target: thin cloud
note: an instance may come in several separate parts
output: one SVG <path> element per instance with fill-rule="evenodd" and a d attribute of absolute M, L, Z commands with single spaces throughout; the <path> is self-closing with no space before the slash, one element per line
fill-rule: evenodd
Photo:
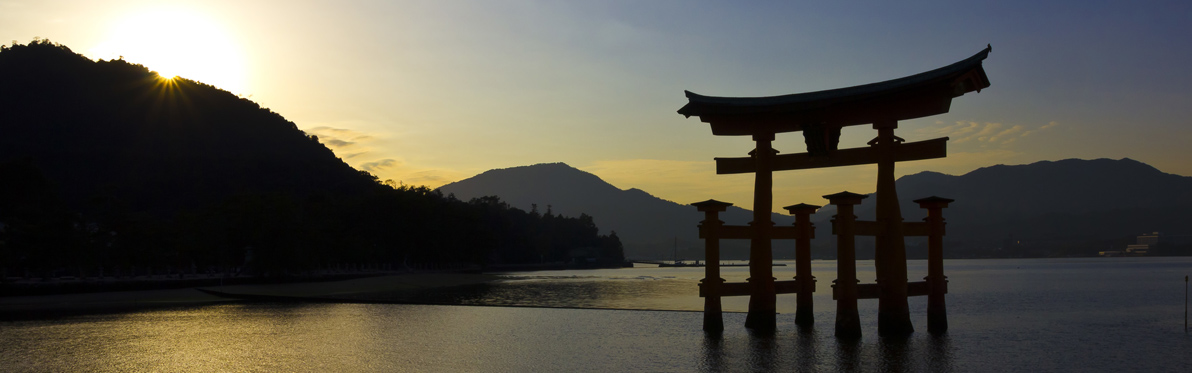
<path fill-rule="evenodd" d="M 338 134 L 342 136 L 350 136 L 358 132 L 348 129 L 336 128 L 325 126 L 320 126 L 318 127 L 314 127 L 307 131 L 308 133 L 313 132 L 317 133 L 321 133 Z"/>
<path fill-rule="evenodd" d="M 1060 126 L 1060 122 L 1052 121 L 1047 124 L 1037 129 L 1024 132 L 1020 137 L 1026 137 L 1036 132 L 1047 130 L 1053 128 Z"/>
<path fill-rule="evenodd" d="M 310 135 L 318 136 L 321 142 L 326 145 L 336 148 L 350 147 L 364 141 L 372 140 L 374 137 L 371 135 L 344 128 L 336 128 L 325 126 L 319 126 L 303 131 Z"/>
<path fill-rule="evenodd" d="M 442 185 L 453 181 L 453 178 L 442 174 L 443 170 L 427 170 L 405 175 L 406 176 L 402 181 L 415 185 Z"/>
<path fill-rule="evenodd" d="M 1015 125 L 1008 129 L 1004 130 L 989 138 L 989 142 L 998 143 L 996 142 L 1002 141 L 1006 143 L 1014 141 L 1017 137 L 1016 135 L 1025 132 L 1025 127 L 1021 125 Z"/>
<path fill-rule="evenodd" d="M 1008 126 L 1002 123 L 992 122 L 979 123 L 972 121 L 959 121 L 954 124 L 941 127 L 926 128 L 916 131 L 922 134 L 934 136 L 946 136 L 951 138 L 953 144 L 973 143 L 983 147 L 993 146 L 998 147 L 1009 145 L 1024 137 L 1059 126 L 1058 122 L 1053 121 L 1033 129 L 1027 125 L 1016 124 Z M 942 125 L 938 121 L 936 125 Z"/>
<path fill-rule="evenodd" d="M 317 126 L 304 130 L 309 135 L 314 135 L 338 156 L 356 169 L 370 173 L 382 180 L 390 180 L 397 184 L 416 185 L 435 187 L 461 179 L 460 173 L 456 171 L 424 167 L 410 163 L 395 154 L 386 150 L 394 147 L 387 143 L 389 135 L 364 133 L 352 129 L 328 126 Z"/>
<path fill-rule="evenodd" d="M 374 135 L 360 132 L 350 129 L 325 126 L 318 126 L 303 131 L 309 135 L 317 136 L 320 142 L 330 149 L 343 160 L 356 159 L 363 161 L 373 160 L 371 162 L 361 163 L 355 162 L 349 163 L 358 169 L 371 172 L 392 167 L 395 161 L 388 158 L 377 160 L 386 156 L 386 154 L 374 154 L 374 148 L 378 141 Z M 391 161 L 386 164 L 386 160 Z"/>
<path fill-rule="evenodd" d="M 394 159 L 384 159 L 376 161 L 364 163 L 360 165 L 360 169 L 373 173 L 400 166 L 402 163 Z"/>
<path fill-rule="evenodd" d="M 329 140 L 321 141 L 325 144 L 335 148 L 347 147 L 356 144 L 352 141 L 348 141 L 337 139 L 331 139 Z"/>

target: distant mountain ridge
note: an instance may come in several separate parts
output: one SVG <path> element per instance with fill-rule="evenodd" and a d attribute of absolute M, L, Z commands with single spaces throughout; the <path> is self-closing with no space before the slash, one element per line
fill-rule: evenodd
<path fill-rule="evenodd" d="M 957 200 L 944 213 L 948 223 L 948 239 L 974 249 L 1028 244 L 1088 242 L 1113 239 L 1155 231 L 1177 234 L 1192 234 L 1192 177 L 1169 174 L 1136 160 L 1126 158 L 1118 160 L 1111 159 L 1043 161 L 1025 165 L 999 165 L 981 168 L 960 176 L 924 172 L 899 178 L 897 186 L 905 218 L 909 221 L 921 219 L 925 214 L 911 200 L 933 195 Z M 858 215 L 872 214 L 872 205 Z"/>
<path fill-rule="evenodd" d="M 991 250 L 1028 250 L 1034 244 L 1041 253 L 993 253 L 999 255 L 1054 255 L 1053 247 L 1100 245 L 1108 240 L 1123 240 L 1126 236 L 1155 231 L 1189 235 L 1192 224 L 1192 177 L 1164 173 L 1148 165 L 1128 158 L 1119 160 L 1112 159 L 1043 161 L 1025 165 L 1000 165 L 985 167 L 957 176 L 928 171 L 898 178 L 897 188 L 905 221 L 920 221 L 926 214 L 913 200 L 934 195 L 957 200 L 943 213 L 948 223 L 948 241 L 954 256 L 976 255 Z M 494 194 L 517 208 L 529 209 L 535 203 L 541 213 L 550 208 L 555 214 L 574 215 L 587 212 L 603 229 L 615 230 L 625 243 L 627 256 L 669 258 L 674 240 L 677 236 L 682 256 L 693 259 L 702 254 L 702 245 L 696 238 L 695 228 L 702 217 L 690 206 L 663 200 L 637 188 L 621 190 L 593 175 L 559 162 L 494 170 L 438 188 L 463 200 Z M 835 211 L 830 205 L 813 216 L 819 233 L 814 243 L 818 257 L 835 257 L 830 220 Z M 750 211 L 734 207 L 721 219 L 731 224 L 746 224 L 751 218 Z M 856 210 L 860 219 L 873 219 L 874 199 L 869 198 Z M 728 241 L 730 255 L 745 256 L 745 241 Z M 774 213 L 777 224 L 790 224 L 791 217 Z M 861 255 L 872 247 L 859 239 Z M 776 257 L 788 256 L 787 250 L 776 247 Z M 919 245 L 918 239 L 910 238 L 907 245 Z"/>
<path fill-rule="evenodd" d="M 462 200 L 493 195 L 497 196 L 512 206 L 528 210 L 535 205 L 541 214 L 550 209 L 555 215 L 576 216 L 585 213 L 592 216 L 602 232 L 615 231 L 624 243 L 627 257 L 640 258 L 672 258 L 676 243 L 689 259 L 693 248 L 702 247 L 697 238 L 697 227 L 703 216 L 693 207 L 662 199 L 636 188 L 622 190 L 604 181 L 597 176 L 562 163 L 546 163 L 534 165 L 490 170 L 470 178 L 442 186 L 439 190 L 453 195 Z M 722 220 L 731 224 L 745 224 L 753 218 L 750 211 L 735 207 L 722 214 Z M 727 249 L 741 255 L 742 242 L 727 243 Z M 788 224 L 793 221 L 790 217 L 774 214 L 775 222 Z M 702 256 L 702 248 L 697 253 Z"/>
<path fill-rule="evenodd" d="M 1070 212 L 1096 211 L 1116 205 L 1140 206 L 1186 205 L 1192 202 L 1192 177 L 1164 173 L 1149 165 L 1127 158 L 1119 160 L 1103 159 L 1086 160 L 1072 159 L 1056 161 L 1042 161 L 1026 165 L 999 165 L 981 168 L 960 176 L 928 172 L 905 176 L 899 180 L 899 187 L 914 190 L 934 188 L 946 190 L 960 199 L 968 198 L 981 203 L 981 207 L 995 210 L 1032 207 L 1031 210 L 1064 210 Z M 1006 198 L 981 198 L 981 196 L 1001 195 Z"/>

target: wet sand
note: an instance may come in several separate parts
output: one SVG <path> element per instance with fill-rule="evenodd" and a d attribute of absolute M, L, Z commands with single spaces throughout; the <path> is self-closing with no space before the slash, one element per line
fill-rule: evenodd
<path fill-rule="evenodd" d="M 209 295 L 193 288 L 161 290 L 129 291 L 30 296 L 0 297 L 0 320 L 56 317 L 77 314 L 112 312 L 121 312 L 149 308 L 202 305 L 236 301 L 231 299 Z M 261 295 L 275 297 L 316 298 L 350 298 L 354 295 L 377 293 L 387 293 L 416 292 L 436 288 L 486 283 L 500 279 L 497 275 L 442 273 L 417 273 L 371 277 L 337 281 L 297 283 L 216 286 L 202 288 L 236 295 Z"/>

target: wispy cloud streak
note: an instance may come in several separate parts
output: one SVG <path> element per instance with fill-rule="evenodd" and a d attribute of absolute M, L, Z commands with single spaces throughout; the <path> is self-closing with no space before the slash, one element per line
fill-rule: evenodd
<path fill-rule="evenodd" d="M 946 136 L 951 138 L 954 144 L 974 143 L 982 147 L 995 146 L 999 147 L 1009 145 L 1025 137 L 1060 126 L 1058 122 L 1052 121 L 1044 125 L 1034 127 L 1020 124 L 1010 125 L 994 122 L 979 123 L 972 121 L 958 121 L 953 124 L 941 127 L 926 128 L 918 130 L 919 133 L 935 137 L 940 136 Z"/>

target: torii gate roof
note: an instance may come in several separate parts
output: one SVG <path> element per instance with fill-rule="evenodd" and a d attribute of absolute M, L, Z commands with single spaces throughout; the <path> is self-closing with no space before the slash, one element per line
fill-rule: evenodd
<path fill-rule="evenodd" d="M 952 98 L 988 87 L 990 83 L 982 67 L 982 63 L 992 49 L 988 47 L 971 57 L 941 68 L 893 80 L 844 88 L 768 97 L 722 97 L 704 96 L 685 90 L 689 102 L 677 112 L 688 117 L 695 116 L 710 124 L 714 135 L 746 135 L 800 131 L 805 125 L 824 124 L 835 126 L 845 126 L 873 123 L 879 121 L 904 120 L 940 114 L 948 112 Z"/>

